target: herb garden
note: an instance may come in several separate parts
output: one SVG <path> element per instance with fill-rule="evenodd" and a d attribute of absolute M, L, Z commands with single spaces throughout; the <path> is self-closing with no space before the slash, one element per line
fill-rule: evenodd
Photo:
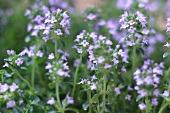
<path fill-rule="evenodd" d="M 170 113 L 170 48 L 170 0 L 96 0 L 97 4 L 89 6 L 84 10 L 77 9 L 75 4 L 82 0 L 20 0 L 16 1 L 2 0 L 0 4 L 0 46 L 1 50 L 0 59 L 0 113 Z"/>

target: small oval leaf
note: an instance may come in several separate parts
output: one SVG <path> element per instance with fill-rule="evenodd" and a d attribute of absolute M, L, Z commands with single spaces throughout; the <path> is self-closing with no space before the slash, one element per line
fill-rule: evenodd
<path fill-rule="evenodd" d="M 166 52 L 163 54 L 163 58 L 167 57 L 170 53 L 170 52 Z"/>

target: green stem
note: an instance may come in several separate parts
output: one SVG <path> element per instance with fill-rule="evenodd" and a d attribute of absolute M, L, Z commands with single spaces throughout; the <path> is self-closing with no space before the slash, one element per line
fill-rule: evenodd
<path fill-rule="evenodd" d="M 103 104 L 102 113 L 104 113 L 105 109 L 106 99 L 106 81 L 107 83 L 106 78 L 106 74 L 104 74 L 103 89 L 103 94 L 104 92 L 103 97 Z"/>
<path fill-rule="evenodd" d="M 29 82 L 21 76 L 19 72 L 15 69 L 12 69 L 14 73 L 18 75 L 18 77 L 26 83 L 31 90 L 31 86 Z"/>
<path fill-rule="evenodd" d="M 76 86 L 77 85 L 76 81 L 77 83 L 78 73 L 82 60 L 82 53 L 80 56 L 80 59 L 77 67 L 76 70 L 74 77 L 74 81 L 73 88 L 71 96 L 74 97 Z"/>
<path fill-rule="evenodd" d="M 31 83 L 33 89 L 34 87 L 35 79 L 35 75 L 36 61 L 36 57 L 37 59 L 36 55 L 33 57 L 33 62 L 31 76 Z M 41 46 L 42 45 L 38 43 L 35 51 L 35 54 L 37 53 Z"/>
<path fill-rule="evenodd" d="M 36 59 L 35 61 L 36 57 L 33 57 L 33 63 L 32 67 L 31 80 L 31 84 L 34 89 L 34 82 L 35 78 L 34 80 L 35 76 L 35 63 Z"/>
<path fill-rule="evenodd" d="M 170 103 L 165 103 L 161 108 L 158 113 L 163 113 L 163 111 L 169 104 Z"/>
<path fill-rule="evenodd" d="M 170 73 L 170 67 L 169 67 L 164 77 L 163 76 L 162 85 L 161 83 L 160 87 L 164 84 L 168 77 Z"/>
<path fill-rule="evenodd" d="M 59 105 L 61 108 L 61 103 L 59 95 L 59 79 L 57 74 L 56 76 L 56 97 Z M 56 63 L 58 60 L 57 47 L 58 40 L 56 38 L 55 43 L 55 53 Z"/>
<path fill-rule="evenodd" d="M 89 106 L 89 112 L 87 113 L 91 113 L 91 91 L 86 92 L 88 93 Z"/>
<path fill-rule="evenodd" d="M 135 69 L 136 64 L 135 66 L 136 62 L 135 63 L 136 59 L 136 45 L 134 45 L 133 48 L 133 52 L 132 63 L 133 61 L 132 68 L 133 73 Z"/>

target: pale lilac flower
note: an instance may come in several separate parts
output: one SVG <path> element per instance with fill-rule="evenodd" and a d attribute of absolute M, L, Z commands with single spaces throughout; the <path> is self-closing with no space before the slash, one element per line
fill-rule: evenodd
<path fill-rule="evenodd" d="M 167 47 L 170 47 L 170 43 L 168 42 L 165 42 L 167 43 L 163 46 Z"/>
<path fill-rule="evenodd" d="M 168 18 L 167 21 L 166 28 L 167 26 L 167 31 L 165 32 L 169 32 L 170 30 L 170 18 Z"/>
<path fill-rule="evenodd" d="M 17 60 L 15 60 L 15 62 L 17 65 L 18 66 L 22 65 L 24 61 L 22 58 L 17 58 Z"/>
<path fill-rule="evenodd" d="M 27 9 L 24 15 L 27 16 L 31 14 L 31 11 Z"/>
<path fill-rule="evenodd" d="M 85 40 L 84 40 L 80 43 L 84 46 L 82 47 L 85 47 L 90 44 Z"/>
<path fill-rule="evenodd" d="M 0 86 L 0 92 L 2 93 L 6 92 L 9 88 L 10 87 L 6 84 L 2 85 L 1 83 Z"/>
<path fill-rule="evenodd" d="M 6 61 L 5 64 L 4 63 L 3 67 L 9 67 L 9 65 Z"/>
<path fill-rule="evenodd" d="M 19 88 L 19 86 L 14 83 L 9 87 L 10 91 L 10 92 L 14 92 L 15 90 Z"/>
<path fill-rule="evenodd" d="M 19 100 L 19 105 L 23 104 L 25 102 L 23 100 Z"/>
<path fill-rule="evenodd" d="M 96 84 L 94 83 L 92 83 L 92 85 L 90 87 L 91 90 L 96 90 L 97 88 Z"/>
<path fill-rule="evenodd" d="M 106 59 L 102 56 L 101 56 L 97 58 L 97 62 L 100 64 L 104 62 L 105 60 Z"/>
<path fill-rule="evenodd" d="M 148 95 L 147 91 L 143 89 L 142 90 L 138 90 L 138 94 L 142 97 L 144 97 Z"/>
<path fill-rule="evenodd" d="M 58 30 L 54 31 L 58 36 L 59 34 L 59 36 L 63 34 L 61 30 L 62 29 L 56 29 Z"/>
<path fill-rule="evenodd" d="M 116 88 L 115 89 L 116 95 L 118 95 L 122 92 L 120 92 L 120 88 L 118 87 Z"/>
<path fill-rule="evenodd" d="M 157 98 L 153 98 L 152 101 L 152 105 L 157 106 L 158 104 Z"/>
<path fill-rule="evenodd" d="M 107 69 L 111 68 L 113 66 L 111 65 L 107 63 L 108 64 L 105 64 L 104 68 Z"/>
<path fill-rule="evenodd" d="M 47 101 L 47 104 L 53 105 L 55 102 L 54 97 L 51 97 L 51 99 Z"/>
<path fill-rule="evenodd" d="M 16 52 L 13 50 L 7 50 L 7 54 L 10 55 L 12 55 Z"/>
<path fill-rule="evenodd" d="M 66 96 L 67 102 L 69 104 L 74 104 L 74 102 L 73 97 L 70 97 L 68 93 Z"/>
<path fill-rule="evenodd" d="M 170 93 L 168 90 L 165 90 L 163 94 L 162 95 L 166 97 L 168 97 Z"/>
<path fill-rule="evenodd" d="M 157 97 L 158 97 L 160 93 L 159 90 L 160 89 L 156 89 L 153 91 L 153 95 Z"/>
<path fill-rule="evenodd" d="M 86 18 L 90 20 L 95 20 L 97 17 L 97 15 L 90 13 Z"/>
<path fill-rule="evenodd" d="M 52 60 L 53 58 L 54 60 L 54 54 L 52 52 L 50 55 L 49 53 L 48 59 Z"/>
<path fill-rule="evenodd" d="M 146 108 L 146 104 L 142 103 L 138 105 L 138 106 L 140 110 L 144 110 Z"/>
<path fill-rule="evenodd" d="M 43 57 L 44 53 L 43 52 L 39 50 L 36 55 L 36 56 L 41 57 Z"/>
<path fill-rule="evenodd" d="M 131 99 L 131 95 L 127 94 L 125 97 L 125 99 L 130 101 Z"/>
<path fill-rule="evenodd" d="M 6 108 L 12 108 L 16 106 L 16 105 L 15 101 L 8 101 L 6 105 Z"/>
<path fill-rule="evenodd" d="M 116 4 L 116 5 L 118 9 L 129 10 L 132 5 L 134 1 L 135 0 L 118 0 Z"/>

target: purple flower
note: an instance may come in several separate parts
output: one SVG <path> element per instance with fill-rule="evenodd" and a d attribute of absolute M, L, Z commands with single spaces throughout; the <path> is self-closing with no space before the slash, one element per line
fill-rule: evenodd
<path fill-rule="evenodd" d="M 9 65 L 6 61 L 5 64 L 4 63 L 3 67 L 9 67 Z"/>
<path fill-rule="evenodd" d="M 170 47 L 170 43 L 168 42 L 165 42 L 167 43 L 163 46 L 167 47 Z"/>
<path fill-rule="evenodd" d="M 122 92 L 120 92 L 120 88 L 118 87 L 116 88 L 115 89 L 116 95 L 118 95 Z"/>
<path fill-rule="evenodd" d="M 61 30 L 62 29 L 56 29 L 58 30 L 54 31 L 57 35 L 61 36 L 63 34 Z"/>
<path fill-rule="evenodd" d="M 168 90 L 165 90 L 163 94 L 162 95 L 166 97 L 168 97 L 170 93 Z"/>
<path fill-rule="evenodd" d="M 36 56 L 41 57 L 43 57 L 44 53 L 43 52 L 39 50 L 36 55 Z"/>
<path fill-rule="evenodd" d="M 16 52 L 13 50 L 7 50 L 7 54 L 10 55 L 12 55 Z"/>
<path fill-rule="evenodd" d="M 170 18 L 168 18 L 167 21 L 166 28 L 167 26 L 167 31 L 165 32 L 169 32 L 170 30 Z"/>
<path fill-rule="evenodd" d="M 51 99 L 47 101 L 47 104 L 53 105 L 55 102 L 54 97 L 51 97 Z"/>
<path fill-rule="evenodd" d="M 19 88 L 19 86 L 14 83 L 9 87 L 10 91 L 10 92 L 14 92 L 15 90 Z"/>
<path fill-rule="evenodd" d="M 54 54 L 52 52 L 50 55 L 49 53 L 48 59 L 51 59 L 49 60 L 54 59 Z"/>
<path fill-rule="evenodd" d="M 127 94 L 125 97 L 125 99 L 130 101 L 131 99 L 131 95 Z"/>
<path fill-rule="evenodd" d="M 147 106 L 143 103 L 139 104 L 138 106 L 140 110 L 144 110 L 146 107 Z"/>
<path fill-rule="evenodd" d="M 116 5 L 118 9 L 129 10 L 132 5 L 134 1 L 135 0 L 118 0 L 116 4 Z"/>
<path fill-rule="evenodd" d="M 2 93 L 6 92 L 9 88 L 10 87 L 6 84 L 2 85 L 1 83 L 0 86 L 0 92 Z"/>
<path fill-rule="evenodd" d="M 69 104 L 74 104 L 74 102 L 73 97 L 70 97 L 68 93 L 66 96 L 67 102 Z"/>
<path fill-rule="evenodd" d="M 19 65 L 23 64 L 23 62 L 24 62 L 22 58 L 17 58 L 17 60 L 15 60 L 15 64 L 16 62 L 17 66 L 21 66 Z"/>
<path fill-rule="evenodd" d="M 90 13 L 86 18 L 90 20 L 95 20 L 97 17 L 97 15 Z"/>
<path fill-rule="evenodd" d="M 153 95 L 157 97 L 158 97 L 160 93 L 159 90 L 160 89 L 156 89 L 153 91 Z"/>
<path fill-rule="evenodd" d="M 157 106 L 158 104 L 157 98 L 153 98 L 152 101 L 152 105 Z"/>
<path fill-rule="evenodd" d="M 90 87 L 91 90 L 96 90 L 97 88 L 96 84 L 94 83 L 92 83 L 92 85 Z"/>
<path fill-rule="evenodd" d="M 16 105 L 15 101 L 8 101 L 6 105 L 6 108 L 12 108 L 16 106 Z"/>

